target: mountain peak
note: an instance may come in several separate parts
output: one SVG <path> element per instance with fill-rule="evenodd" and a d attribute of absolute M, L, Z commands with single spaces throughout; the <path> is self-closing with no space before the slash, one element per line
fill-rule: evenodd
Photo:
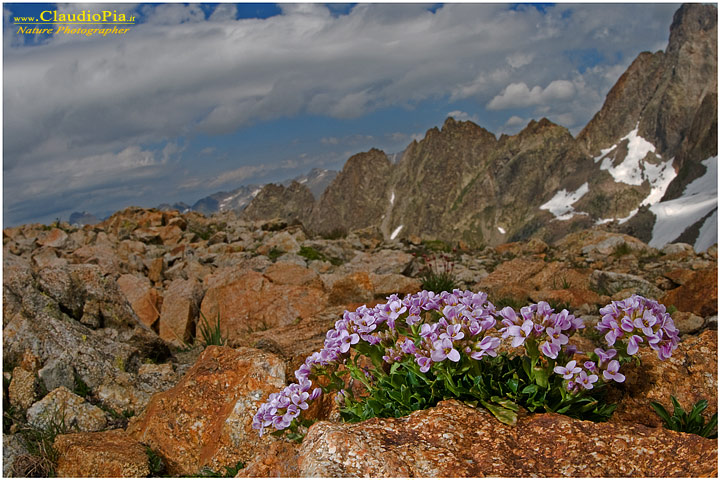
<path fill-rule="evenodd" d="M 670 29 L 670 37 L 667 50 L 667 53 L 676 53 L 688 39 L 699 34 L 707 34 L 717 27 L 717 6 L 710 4 L 705 4 L 694 3 L 690 4 L 684 4 L 675 12 Z"/>

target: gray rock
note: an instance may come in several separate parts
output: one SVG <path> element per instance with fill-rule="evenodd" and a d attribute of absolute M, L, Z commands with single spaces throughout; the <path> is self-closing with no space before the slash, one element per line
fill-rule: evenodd
<path fill-rule="evenodd" d="M 648 281 L 636 275 L 595 270 L 590 277 L 591 287 L 597 291 L 607 292 L 611 295 L 627 290 L 631 290 L 635 293 L 642 296 L 656 299 L 662 296 L 662 291 Z"/>
<path fill-rule="evenodd" d="M 47 391 L 51 391 L 63 386 L 71 391 L 74 387 L 74 371 L 70 358 L 66 356 L 62 358 L 51 358 L 38 372 L 38 376 L 43 383 Z"/>
<path fill-rule="evenodd" d="M 41 400 L 32 405 L 27 411 L 27 417 L 28 423 L 39 429 L 46 429 L 53 425 L 62 425 L 71 430 L 77 430 L 87 432 L 103 430 L 108 423 L 104 411 L 81 398 L 64 387 L 60 387 L 51 392 Z"/>
<path fill-rule="evenodd" d="M 22 438 L 19 434 L 3 434 L 3 477 L 12 477 L 16 475 L 14 468 L 15 460 L 24 455 L 29 455 L 29 452 Z"/>

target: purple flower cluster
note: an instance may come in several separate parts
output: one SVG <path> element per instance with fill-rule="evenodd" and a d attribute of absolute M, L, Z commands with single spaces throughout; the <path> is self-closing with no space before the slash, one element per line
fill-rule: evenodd
<path fill-rule="evenodd" d="M 572 357 L 578 350 L 568 340 L 579 329 L 585 328 L 583 320 L 575 317 L 566 310 L 556 313 L 546 301 L 521 308 L 519 314 L 508 306 L 498 312 L 485 293 L 455 290 L 436 294 L 427 290 L 401 299 L 395 294 L 387 298 L 387 303 L 370 308 L 362 306 L 352 312 L 346 311 L 326 335 L 323 348 L 309 356 L 295 373 L 297 382 L 274 394 L 260 407 L 253 420 L 253 427 L 262 434 L 265 428 L 286 429 L 309 403 L 321 395 L 322 389 L 313 386 L 312 380 L 344 362 L 351 354 L 352 347 L 362 342 L 379 350 L 386 365 L 411 359 L 423 373 L 430 371 L 433 365 L 444 362 L 458 363 L 468 358 L 479 360 L 486 356 L 496 357 L 502 339 L 510 338 L 513 347 L 525 346 L 526 352 L 536 357 L 543 355 L 547 366 L 567 380 L 567 389 L 574 393 L 592 389 L 595 382 L 623 382 L 626 378 L 619 372 L 620 362 L 612 359 L 618 351 L 595 349 L 598 362 L 586 361 L 581 368 Z M 634 296 L 621 302 L 614 302 L 600 310 L 603 317 L 597 328 L 605 334 L 610 347 L 620 338 L 629 337 L 628 354 L 634 354 L 641 342 L 646 342 L 657 351 L 661 359 L 668 358 L 678 343 L 678 332 L 663 306 L 639 296 Z M 564 366 L 554 364 L 559 357 L 571 360 Z M 366 371 L 369 381 L 374 382 L 375 378 Z"/>
<path fill-rule="evenodd" d="M 645 343 L 655 350 L 660 360 L 664 360 L 670 357 L 679 344 L 679 332 L 670 316 L 666 311 L 665 306 L 655 301 L 636 295 L 634 295 L 622 301 L 615 301 L 599 310 L 602 318 L 596 327 L 601 333 L 605 333 L 605 338 L 609 346 L 613 346 L 617 340 L 627 339 L 627 354 L 632 355 L 638 352 L 640 343 Z"/>
<path fill-rule="evenodd" d="M 563 346 L 568 344 L 570 338 L 577 330 L 585 327 L 582 319 L 576 318 L 564 309 L 556 314 L 547 302 L 541 302 L 521 308 L 519 316 L 512 308 L 506 307 L 500 311 L 503 327 L 499 330 L 502 334 L 502 338 L 512 337 L 512 347 L 518 347 L 524 344 L 529 337 L 538 341 L 545 340 L 540 346 L 540 351 L 549 358 L 556 359 Z"/>

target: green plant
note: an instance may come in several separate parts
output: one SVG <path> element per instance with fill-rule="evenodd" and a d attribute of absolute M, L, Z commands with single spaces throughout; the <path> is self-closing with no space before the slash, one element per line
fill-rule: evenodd
<path fill-rule="evenodd" d="M 75 371 L 74 376 L 74 384 L 73 393 L 83 398 L 87 397 L 91 393 L 91 389 L 82 379 Z"/>
<path fill-rule="evenodd" d="M 557 278 L 553 276 L 552 283 L 553 290 L 564 289 L 570 289 L 572 285 L 571 284 L 567 279 L 565 276 L 561 276 L 560 283 L 558 288 Z"/>
<path fill-rule="evenodd" d="M 323 254 L 317 250 L 311 247 L 307 246 L 301 246 L 298 255 L 303 257 L 310 261 L 314 260 L 327 261 L 327 257 Z"/>
<path fill-rule="evenodd" d="M 457 281 L 454 272 L 454 263 L 449 255 L 443 254 L 439 256 L 434 254 L 430 255 L 423 255 L 421 258 L 424 264 L 421 268 L 418 275 L 422 283 L 422 289 L 438 293 L 445 291 L 452 292 L 457 286 Z"/>
<path fill-rule="evenodd" d="M 270 260 L 274 262 L 281 256 L 285 253 L 281 250 L 280 250 L 276 247 L 272 247 L 270 251 L 269 251 L 267 255 L 270 259 Z"/>
<path fill-rule="evenodd" d="M 697 402 L 689 413 L 685 411 L 675 397 L 671 396 L 674 409 L 672 417 L 660 403 L 656 402 L 650 402 L 650 404 L 657 414 L 664 422 L 666 428 L 676 431 L 696 434 L 708 438 L 718 438 L 717 426 L 718 416 L 716 412 L 706 424 L 701 414 L 708 406 L 707 400 L 703 399 Z"/>
<path fill-rule="evenodd" d="M 441 400 L 451 398 L 488 409 L 500 422 L 514 424 L 521 406 L 532 412 L 556 412 L 576 418 L 599 421 L 608 419 L 616 406 L 605 402 L 605 387 L 611 382 L 623 383 L 626 377 L 619 371 L 623 364 L 633 360 L 640 347 L 653 348 L 661 360 L 668 359 L 679 343 L 678 330 L 661 304 L 635 295 L 621 302 L 613 302 L 599 311 L 604 316 L 597 326 L 610 347 L 607 351 L 597 348 L 581 366 L 574 357 L 578 349 L 568 341 L 577 330 L 585 328 L 584 322 L 565 311 L 555 312 L 546 301 L 522 307 L 519 313 L 508 306 L 499 311 L 487 301 L 487 294 L 456 290 L 439 294 L 423 291 L 400 300 L 397 295 L 388 296 L 388 303 L 369 308 L 362 306 L 344 315 L 327 334 L 323 349 L 311 355 L 295 373 L 298 381 L 271 395 L 254 416 L 253 427 L 261 432 L 271 426 L 276 430 L 292 429 L 310 401 L 325 393 L 336 391 L 342 417 L 347 421 L 359 421 L 374 417 L 402 416 L 421 408 L 431 407 Z M 497 352 L 504 340 L 511 343 L 510 348 Z M 351 381 L 361 392 L 349 387 Z"/>
<path fill-rule="evenodd" d="M 630 246 L 625 242 L 622 243 L 617 245 L 616 245 L 612 253 L 612 255 L 618 258 L 632 253 L 632 250 Z"/>
<path fill-rule="evenodd" d="M 154 450 L 146 445 L 145 450 L 149 463 L 150 477 L 157 477 L 165 475 L 167 473 L 166 466 L 164 462 L 160 456 Z"/>
<path fill-rule="evenodd" d="M 236 476 L 239 471 L 245 466 L 243 461 L 239 461 L 233 466 L 225 466 L 221 468 L 225 470 L 225 472 L 215 471 L 207 467 L 202 468 L 197 474 L 191 475 L 191 477 L 212 478 L 232 478 Z"/>
<path fill-rule="evenodd" d="M 19 462 L 15 462 L 13 467 L 15 476 L 34 477 L 46 477 L 55 476 L 55 470 L 59 455 L 53 446 L 55 439 L 58 435 L 70 433 L 70 428 L 66 425 L 64 412 L 57 407 L 47 415 L 46 421 L 42 427 L 35 426 L 28 423 L 17 423 L 17 432 L 21 437 L 28 451 L 27 455 Z"/>
<path fill-rule="evenodd" d="M 200 312 L 202 319 L 199 325 L 199 329 L 204 343 L 206 346 L 213 345 L 221 346 L 225 345 L 226 341 L 222 334 L 220 324 L 220 312 L 217 313 L 215 324 L 211 326 L 204 314 Z"/>

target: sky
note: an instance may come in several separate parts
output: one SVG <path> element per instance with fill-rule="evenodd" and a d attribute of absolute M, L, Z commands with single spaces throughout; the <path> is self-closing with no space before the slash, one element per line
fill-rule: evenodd
<path fill-rule="evenodd" d="M 284 181 L 319 167 L 340 170 L 349 156 L 374 147 L 395 154 L 449 117 L 472 121 L 498 135 L 519 133 L 531 120 L 546 117 L 577 134 L 599 109 L 611 87 L 640 52 L 666 49 L 672 17 L 679 4 L 473 4 L 463 3 L 441 4 L 179 4 L 7 4 L 3 4 L 3 227 L 26 223 L 65 220 L 76 210 L 105 215 L 132 205 L 147 207 L 182 201 L 191 204 L 205 196 L 245 185 Z M 50 34 L 19 33 L 17 16 L 38 17 L 42 11 L 69 14 L 112 12 L 134 18 L 124 34 L 88 35 L 56 32 L 57 28 L 113 28 L 109 25 L 39 25 L 56 29 Z"/>

